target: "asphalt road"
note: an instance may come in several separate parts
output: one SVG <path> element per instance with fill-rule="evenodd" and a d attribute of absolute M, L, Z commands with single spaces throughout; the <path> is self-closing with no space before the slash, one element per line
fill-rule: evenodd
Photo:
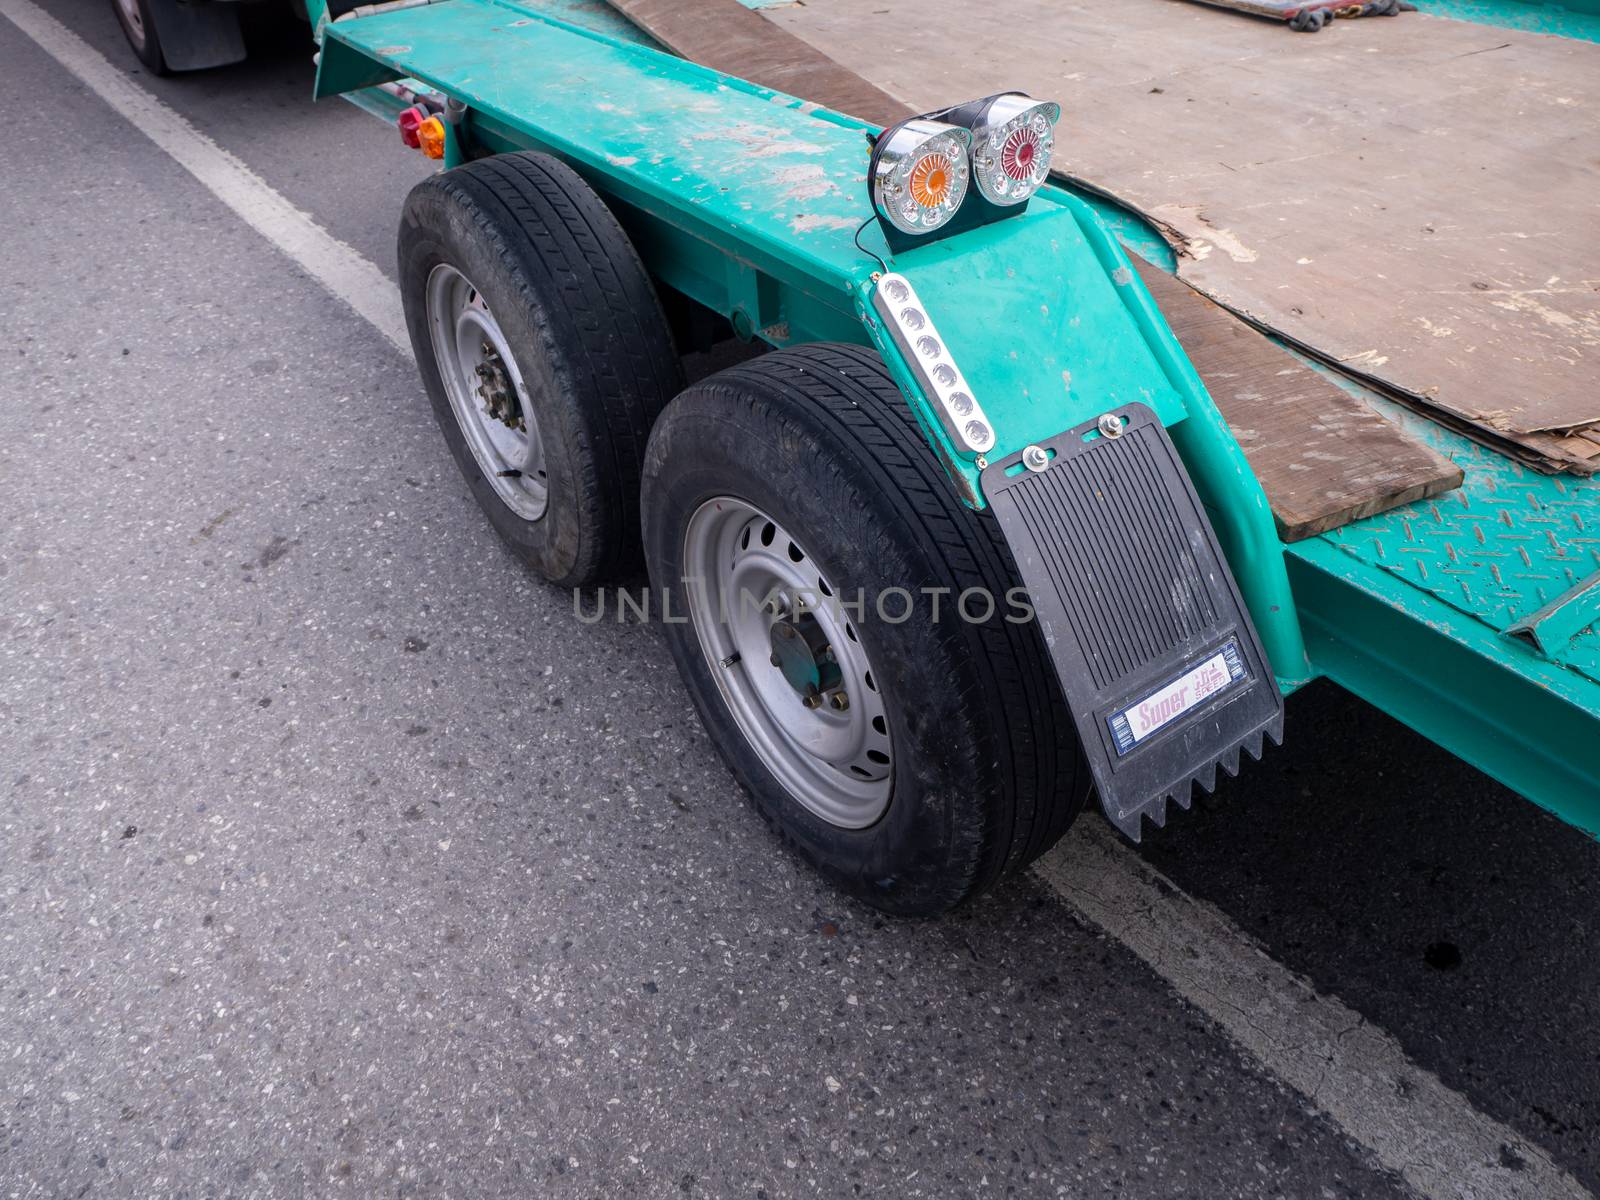
<path fill-rule="evenodd" d="M 769 839 L 705 740 L 654 629 L 578 622 L 570 599 L 515 568 L 466 496 L 407 361 L 1 18 L 0 67 L 10 115 L 0 252 L 0 955 L 0 1196 L 883 1196 L 1374 1197 L 1406 1194 L 1405 1185 L 1246 1054 L 1129 951 L 1083 924 L 1033 875 L 938 923 L 889 922 L 831 892 Z M 1288 743 L 1141 850 L 1185 891 L 1211 902 L 1281 962 L 1398 1039 L 1408 1056 L 1593 1188 L 1600 1185 L 1600 847 L 1330 685 L 1291 699 Z M 263 20 L 245 67 L 165 81 L 140 76 L 105 2 L 59 0 L 50 11 L 387 272 L 400 200 L 428 165 L 348 104 L 311 105 L 304 29 Z"/>

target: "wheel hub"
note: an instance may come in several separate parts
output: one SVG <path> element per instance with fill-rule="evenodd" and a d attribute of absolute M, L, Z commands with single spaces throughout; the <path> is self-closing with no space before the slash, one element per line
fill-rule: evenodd
<path fill-rule="evenodd" d="M 142 49 L 145 41 L 145 33 L 143 15 L 137 0 L 117 0 L 117 6 L 126 21 L 133 40 L 137 43 L 138 48 Z"/>
<path fill-rule="evenodd" d="M 431 342 L 439 374 L 454 415 L 473 458 L 501 501 L 523 520 L 539 520 L 548 508 L 549 494 L 545 452 L 538 424 L 538 407 L 501 328 L 481 293 L 458 269 L 444 262 L 433 267 L 426 284 L 425 301 Z"/>
<path fill-rule="evenodd" d="M 488 416 L 514 430 L 525 433 L 527 429 L 521 406 L 508 372 L 492 343 L 484 340 L 482 347 L 483 360 L 474 368 L 474 375 L 479 381 L 478 389 Z"/>
<path fill-rule="evenodd" d="M 840 688 L 843 674 L 824 628 L 811 612 L 802 612 L 797 615 L 781 617 L 773 623 L 769 632 L 772 664 L 781 671 L 786 682 L 810 707 L 815 707 L 822 695 Z"/>
<path fill-rule="evenodd" d="M 689 614 L 717 686 L 752 750 L 795 800 L 821 818 L 842 828 L 863 829 L 882 818 L 893 790 L 894 763 L 888 711 L 861 637 L 834 587 L 805 548 L 776 521 L 747 501 L 725 495 L 706 500 L 688 521 L 684 536 L 684 568 Z"/>

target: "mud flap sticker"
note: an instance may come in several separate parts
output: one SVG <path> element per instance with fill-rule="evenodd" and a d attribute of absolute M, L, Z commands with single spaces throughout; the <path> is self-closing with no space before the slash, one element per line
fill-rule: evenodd
<path fill-rule="evenodd" d="M 1137 840 L 1144 815 L 1164 825 L 1168 798 L 1188 808 L 1194 782 L 1211 791 L 1217 767 L 1237 775 L 1241 749 L 1259 759 L 1264 735 L 1281 742 L 1283 700 L 1234 581 L 1190 481 L 1167 434 L 1151 409 L 1135 403 L 986 467 L 982 483 L 1030 595 L 1107 815 L 1125 833 Z"/>

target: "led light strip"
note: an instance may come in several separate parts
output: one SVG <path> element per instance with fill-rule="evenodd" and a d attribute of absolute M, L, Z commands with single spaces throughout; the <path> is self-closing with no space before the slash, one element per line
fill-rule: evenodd
<path fill-rule="evenodd" d="M 874 308 L 886 324 L 900 352 L 925 393 L 932 397 L 943 426 L 958 449 L 973 455 L 984 455 L 994 448 L 996 440 L 994 430 L 907 278 L 892 272 L 881 275 L 872 296 Z"/>

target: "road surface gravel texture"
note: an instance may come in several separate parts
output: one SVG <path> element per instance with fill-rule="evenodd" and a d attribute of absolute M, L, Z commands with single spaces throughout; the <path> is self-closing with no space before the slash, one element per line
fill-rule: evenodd
<path fill-rule="evenodd" d="M 577 619 L 572 601 L 515 566 L 468 498 L 407 359 L 2 17 L 0 63 L 9 120 L 0 243 L 0 1077 L 0 1197 L 1050 1196 L 1371 1198 L 1414 1194 L 1406 1181 L 1186 999 L 1185 989 L 1085 918 L 1037 871 L 940 922 L 890 921 L 828 889 L 766 834 L 703 734 L 655 628 Z M 1295 975 L 1392 1037 L 1412 1062 L 1508 1131 L 1486 1154 L 1512 1187 L 1524 1152 L 1546 1155 L 1586 1188 L 1600 1186 L 1599 847 L 1334 687 L 1317 684 L 1289 701 L 1288 744 L 1147 839 L 1138 854 Z M 55 17 L 391 277 L 395 223 L 405 191 L 431 167 L 366 115 L 335 101 L 312 106 L 305 28 L 253 13 L 249 64 L 165 81 L 139 73 L 104 2 L 59 0 Z"/>

